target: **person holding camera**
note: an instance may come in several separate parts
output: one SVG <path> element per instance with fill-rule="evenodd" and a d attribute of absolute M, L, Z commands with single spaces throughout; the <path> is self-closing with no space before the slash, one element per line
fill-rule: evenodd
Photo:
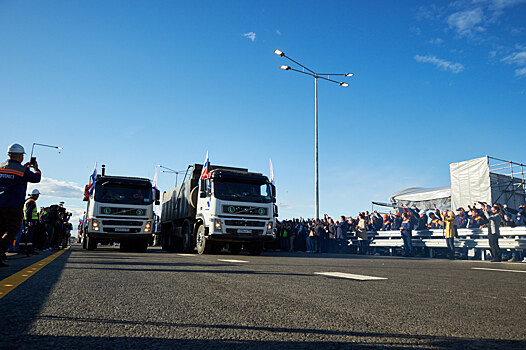
<path fill-rule="evenodd" d="M 8 160 L 0 164 L 0 267 L 8 266 L 2 261 L 6 260 L 6 252 L 12 242 L 18 233 L 22 224 L 24 214 L 23 210 L 28 182 L 37 183 L 41 181 L 41 174 L 36 161 L 22 164 L 25 152 L 23 147 L 19 144 L 12 144 L 7 148 Z M 34 168 L 34 172 L 29 169 Z"/>

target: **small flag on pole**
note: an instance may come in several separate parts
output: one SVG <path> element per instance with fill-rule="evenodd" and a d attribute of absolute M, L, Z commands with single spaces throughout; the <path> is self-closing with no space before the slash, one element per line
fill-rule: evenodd
<path fill-rule="evenodd" d="M 206 157 L 203 167 L 200 179 L 207 179 L 210 175 L 210 168 L 209 155 L 207 150 Z"/>
<path fill-rule="evenodd" d="M 97 162 L 96 162 L 94 170 L 91 176 L 90 175 L 90 180 L 88 186 L 88 194 L 91 196 L 93 193 L 95 183 L 97 176 Z"/>

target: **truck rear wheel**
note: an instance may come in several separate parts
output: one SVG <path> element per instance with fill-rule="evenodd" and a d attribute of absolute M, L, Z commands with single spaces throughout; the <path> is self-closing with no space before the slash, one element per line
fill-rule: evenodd
<path fill-rule="evenodd" d="M 143 253 L 147 252 L 148 244 L 148 240 L 144 239 L 145 240 L 138 240 L 133 242 L 132 249 L 133 251 Z"/>
<path fill-rule="evenodd" d="M 191 225 L 189 221 L 185 221 L 182 228 L 181 247 L 183 252 L 191 252 L 193 248 L 191 231 Z"/>
<path fill-rule="evenodd" d="M 205 227 L 201 224 L 198 228 L 197 232 L 196 241 L 196 245 L 197 253 L 201 255 L 209 252 L 209 247 L 211 242 L 207 242 L 207 240 L 205 236 Z"/>

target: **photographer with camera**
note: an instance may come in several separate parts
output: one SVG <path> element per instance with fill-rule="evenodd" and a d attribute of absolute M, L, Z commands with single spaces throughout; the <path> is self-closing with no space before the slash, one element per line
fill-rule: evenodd
<path fill-rule="evenodd" d="M 33 163 L 28 162 L 22 165 L 25 152 L 23 147 L 19 144 L 13 144 L 8 147 L 7 151 L 9 159 L 0 164 L 0 267 L 8 266 L 2 261 L 6 260 L 6 252 L 12 242 L 18 233 L 20 229 L 24 215 L 23 209 L 24 205 L 28 182 L 37 183 L 41 181 L 41 173 L 35 158 Z M 29 169 L 34 168 L 34 172 Z"/>

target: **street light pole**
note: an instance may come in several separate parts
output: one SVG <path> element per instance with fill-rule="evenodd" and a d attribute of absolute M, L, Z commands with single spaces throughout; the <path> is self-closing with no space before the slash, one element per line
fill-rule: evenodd
<path fill-rule="evenodd" d="M 318 160 L 319 159 L 318 152 L 318 77 L 314 76 L 315 86 L 315 213 L 316 217 L 314 218 L 319 218 L 319 170 L 318 165 L 319 167 Z"/>
<path fill-rule="evenodd" d="M 167 167 L 160 165 L 157 166 L 160 168 L 164 169 L 166 170 L 161 170 L 161 172 L 168 173 L 172 173 L 176 175 L 175 186 L 176 187 L 177 187 L 178 179 L 178 175 L 181 173 L 183 173 L 183 171 L 177 171 Z"/>
<path fill-rule="evenodd" d="M 33 143 L 32 145 L 30 157 L 32 157 L 33 152 L 35 145 L 40 146 L 52 148 L 59 149 L 57 150 L 62 150 L 63 148 L 58 146 L 54 146 L 50 145 L 37 143 Z"/>
<path fill-rule="evenodd" d="M 352 77 L 354 73 L 337 73 L 333 74 L 329 73 L 317 73 L 298 62 L 287 56 L 280 50 L 276 49 L 274 52 L 279 56 L 284 57 L 303 68 L 302 71 L 283 64 L 280 68 L 286 70 L 291 70 L 314 77 L 315 83 L 315 148 L 315 214 L 315 218 L 319 218 L 319 172 L 318 139 L 318 79 L 320 78 L 340 85 L 347 88 L 350 84 L 344 82 L 340 82 L 330 79 L 330 76 L 337 76 Z"/>

